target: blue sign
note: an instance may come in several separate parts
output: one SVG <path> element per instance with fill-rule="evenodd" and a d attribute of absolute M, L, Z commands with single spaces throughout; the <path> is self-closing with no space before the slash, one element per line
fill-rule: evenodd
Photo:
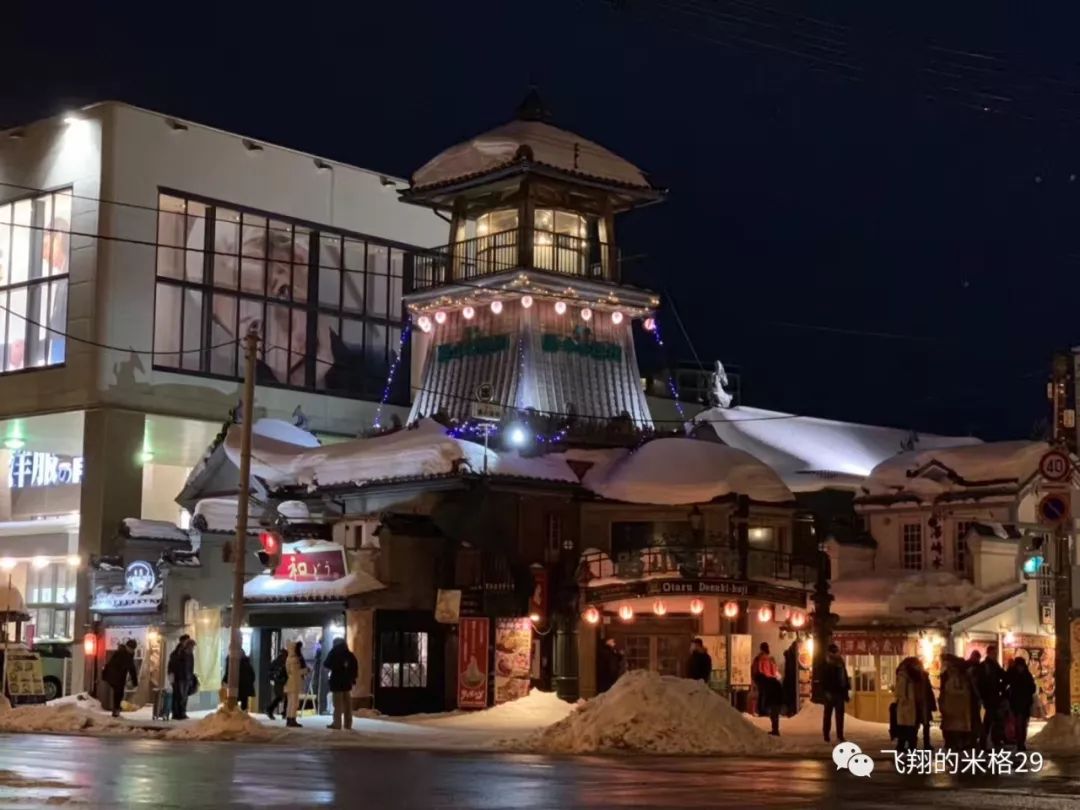
<path fill-rule="evenodd" d="M 1048 525 L 1058 525 L 1068 520 L 1070 512 L 1069 500 L 1065 494 L 1052 493 L 1043 497 L 1038 506 L 1038 515 L 1041 522 Z"/>

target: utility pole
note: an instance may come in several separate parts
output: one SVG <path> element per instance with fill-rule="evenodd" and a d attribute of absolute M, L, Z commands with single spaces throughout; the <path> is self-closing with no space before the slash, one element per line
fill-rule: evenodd
<path fill-rule="evenodd" d="M 249 331 L 244 340 L 245 370 L 242 409 L 241 434 L 241 447 L 236 534 L 234 544 L 234 577 L 227 690 L 227 709 L 231 711 L 237 708 L 239 696 L 239 674 L 242 651 L 243 592 L 245 577 L 245 556 L 250 494 L 250 466 L 256 359 L 259 337 L 257 331 Z"/>
<path fill-rule="evenodd" d="M 1071 709 L 1071 646 L 1072 574 L 1073 560 L 1071 551 L 1072 519 L 1061 523 L 1055 532 L 1054 561 L 1053 569 L 1055 581 L 1055 712 L 1063 716 L 1069 716 Z M 1071 370 L 1072 357 L 1068 354 L 1060 353 L 1054 356 L 1050 394 L 1052 412 L 1053 444 L 1068 453 L 1075 444 L 1067 435 L 1069 429 L 1075 430 L 1075 410 L 1069 407 L 1072 393 L 1069 388 L 1073 377 Z M 1070 484 L 1069 493 L 1074 492 Z"/>

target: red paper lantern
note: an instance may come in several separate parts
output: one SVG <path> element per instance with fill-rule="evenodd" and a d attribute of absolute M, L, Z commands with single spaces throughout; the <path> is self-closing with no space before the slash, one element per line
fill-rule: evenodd
<path fill-rule="evenodd" d="M 690 613 L 694 615 L 699 615 L 703 613 L 705 606 L 703 600 L 694 597 L 689 604 Z"/>
<path fill-rule="evenodd" d="M 765 623 L 770 622 L 773 617 L 773 612 L 771 607 L 767 606 L 762 606 L 758 612 L 758 618 L 760 622 Z"/>
<path fill-rule="evenodd" d="M 84 636 L 83 645 L 84 655 L 88 658 L 92 658 L 96 657 L 97 643 L 97 636 L 93 633 L 88 633 Z"/>
<path fill-rule="evenodd" d="M 739 609 L 738 604 L 732 600 L 725 603 L 723 610 L 724 616 L 729 619 L 733 619 L 738 615 Z"/>
<path fill-rule="evenodd" d="M 667 612 L 667 607 L 665 602 L 661 599 L 658 599 L 653 602 L 652 610 L 656 616 L 664 616 Z"/>
<path fill-rule="evenodd" d="M 583 612 L 582 616 L 585 622 L 591 625 L 594 625 L 598 623 L 600 619 L 600 612 L 596 607 L 590 606 Z"/>
<path fill-rule="evenodd" d="M 261 545 L 265 552 L 272 555 L 277 554 L 281 548 L 281 538 L 277 533 L 270 531 L 261 531 L 259 537 Z"/>

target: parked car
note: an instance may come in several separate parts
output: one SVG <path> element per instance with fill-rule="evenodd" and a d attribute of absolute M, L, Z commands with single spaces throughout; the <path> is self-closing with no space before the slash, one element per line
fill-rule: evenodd
<path fill-rule="evenodd" d="M 64 696 L 69 681 L 72 655 L 72 642 L 36 642 L 33 648 L 41 657 L 43 678 L 45 690 L 45 700 L 49 701 Z"/>

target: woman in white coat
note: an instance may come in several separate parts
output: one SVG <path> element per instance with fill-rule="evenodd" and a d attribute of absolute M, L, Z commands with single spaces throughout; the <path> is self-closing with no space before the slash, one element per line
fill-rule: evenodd
<path fill-rule="evenodd" d="M 308 674 L 308 669 L 302 655 L 302 641 L 296 641 L 289 645 L 286 666 L 287 679 L 284 690 L 287 698 L 286 725 L 290 727 L 301 727 L 296 718 L 298 712 L 300 700 Z"/>

